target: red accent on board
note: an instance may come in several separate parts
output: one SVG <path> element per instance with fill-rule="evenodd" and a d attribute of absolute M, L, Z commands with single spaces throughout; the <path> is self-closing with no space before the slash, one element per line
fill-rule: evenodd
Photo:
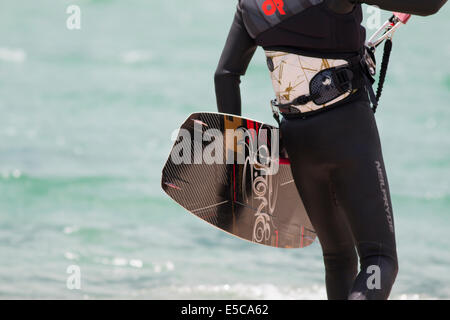
<path fill-rule="evenodd" d="M 249 131 L 251 132 L 253 141 L 255 141 L 255 131 L 253 131 L 258 129 L 255 129 L 255 124 L 256 123 L 250 120 L 247 120 L 247 128 L 248 130 L 253 129 L 255 130 Z"/>
<path fill-rule="evenodd" d="M 276 238 L 276 242 L 275 246 L 278 247 L 278 230 L 275 230 Z"/>
<path fill-rule="evenodd" d="M 165 182 L 166 185 L 172 188 L 179 190 L 181 190 L 181 188 L 177 186 L 176 185 L 171 183 Z"/>
<path fill-rule="evenodd" d="M 250 129 L 254 127 L 254 125 L 252 121 L 251 120 L 247 120 L 247 129 Z"/>
<path fill-rule="evenodd" d="M 289 159 L 287 158 L 280 158 L 279 160 L 279 164 L 282 165 L 290 165 L 291 163 Z"/>
<path fill-rule="evenodd" d="M 303 248 L 304 231 L 304 227 L 302 225 L 301 232 L 301 237 L 300 248 Z"/>

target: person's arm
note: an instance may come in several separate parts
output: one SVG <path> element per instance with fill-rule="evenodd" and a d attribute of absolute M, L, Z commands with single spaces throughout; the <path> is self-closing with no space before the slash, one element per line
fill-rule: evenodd
<path fill-rule="evenodd" d="M 251 60 L 256 50 L 257 46 L 246 30 L 243 22 L 242 15 L 239 5 L 237 11 L 218 65 L 214 77 L 217 106 L 219 112 L 240 115 L 241 111 L 240 77 L 244 75 Z"/>
<path fill-rule="evenodd" d="M 448 0 L 349 0 L 353 3 L 364 3 L 370 5 L 374 5 L 384 10 L 393 11 L 412 14 L 415 15 L 426 16 L 431 15 L 437 13 L 440 9 Z"/>

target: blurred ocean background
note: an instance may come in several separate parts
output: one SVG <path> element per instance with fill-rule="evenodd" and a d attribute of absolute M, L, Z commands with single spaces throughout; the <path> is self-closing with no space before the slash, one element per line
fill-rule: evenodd
<path fill-rule="evenodd" d="M 235 11 L 236 1 L 60 0 L 2 0 L 0 7 L 0 298 L 117 299 L 219 298 L 228 299 L 325 299 L 324 272 L 319 243 L 301 250 L 286 250 L 262 247 L 230 237 L 187 213 L 164 194 L 160 187 L 160 174 L 172 145 L 171 134 L 191 112 L 216 110 L 213 75 Z M 438 15 L 426 18 L 415 17 L 396 35 L 387 82 L 377 116 L 392 194 L 400 263 L 400 272 L 391 297 L 395 299 L 450 299 L 450 44 L 448 38 L 450 6 L 446 5 Z M 258 50 L 241 85 L 244 116 L 272 123 L 269 102 L 273 93 L 262 49 Z M 67 7 L 73 3 L 81 7 L 81 30 L 66 29 Z M 81 267 L 81 291 L 66 288 L 67 269 L 71 264 Z M 382 21 L 390 15 L 384 12 Z"/>

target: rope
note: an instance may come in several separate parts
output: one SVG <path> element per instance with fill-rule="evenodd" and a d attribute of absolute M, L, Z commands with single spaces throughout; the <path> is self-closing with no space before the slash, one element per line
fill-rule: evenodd
<path fill-rule="evenodd" d="M 373 107 L 373 112 L 375 113 L 382 93 L 385 80 L 386 76 L 391 53 L 392 49 L 392 41 L 391 39 L 387 39 L 384 46 L 384 51 L 383 56 L 380 73 L 379 81 L 377 90 L 376 95 L 376 103 Z"/>

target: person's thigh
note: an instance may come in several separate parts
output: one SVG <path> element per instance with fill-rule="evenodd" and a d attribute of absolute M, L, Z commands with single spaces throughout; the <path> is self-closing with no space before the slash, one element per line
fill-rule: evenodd
<path fill-rule="evenodd" d="M 302 199 L 311 222 L 316 232 L 322 248 L 325 268 L 327 295 L 329 299 L 347 299 L 352 289 L 357 272 L 357 257 L 353 237 L 341 207 L 337 201 L 335 187 L 330 178 L 331 169 L 329 165 L 320 161 L 316 157 L 316 149 L 311 150 L 308 146 L 311 141 L 306 142 L 301 138 L 302 134 L 302 122 L 291 122 L 282 125 L 284 143 L 291 162 L 291 168 L 295 183 Z"/>
<path fill-rule="evenodd" d="M 340 131 L 340 139 L 335 144 L 337 153 L 335 154 L 336 166 L 332 171 L 331 178 L 335 187 L 338 202 L 342 207 L 353 234 L 361 259 L 369 255 L 373 255 L 375 251 L 390 255 L 396 259 L 395 235 L 393 214 L 389 188 L 381 147 L 379 136 L 373 113 L 369 108 L 354 108 L 349 116 L 353 123 L 351 128 L 346 128 Z"/>
<path fill-rule="evenodd" d="M 354 249 L 354 244 L 352 235 L 344 215 L 336 200 L 336 195 L 335 188 L 330 178 L 330 166 L 325 163 L 320 163 L 315 157 L 315 152 L 314 148 L 309 148 L 311 141 L 306 144 L 303 140 L 303 127 L 302 120 L 288 120 L 282 122 L 281 127 L 284 147 L 285 147 L 291 162 L 291 170 L 296 186 L 303 201 L 308 215 L 320 241 L 324 254 L 344 253 Z"/>

